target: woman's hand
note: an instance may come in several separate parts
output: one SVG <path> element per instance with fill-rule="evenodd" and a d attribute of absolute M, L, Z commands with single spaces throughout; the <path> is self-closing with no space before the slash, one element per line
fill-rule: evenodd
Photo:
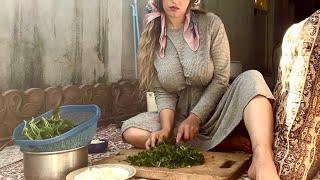
<path fill-rule="evenodd" d="M 181 123 L 178 129 L 176 140 L 176 143 L 180 142 L 182 140 L 186 142 L 192 140 L 197 136 L 199 132 L 199 128 L 201 123 L 201 119 L 192 113 L 191 113 L 188 118 Z"/>
<path fill-rule="evenodd" d="M 163 141 L 163 139 L 169 138 L 171 136 L 172 132 L 172 130 L 167 129 L 163 128 L 163 129 L 151 133 L 145 144 L 145 147 L 148 151 L 151 148 L 157 146 L 155 145 Z"/>

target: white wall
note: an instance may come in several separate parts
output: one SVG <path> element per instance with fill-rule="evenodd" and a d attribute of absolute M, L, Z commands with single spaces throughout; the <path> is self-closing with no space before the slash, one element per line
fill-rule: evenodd
<path fill-rule="evenodd" d="M 25 89 L 33 87 L 62 86 L 69 84 L 92 84 L 98 82 L 116 82 L 122 79 L 134 79 L 134 64 L 132 10 L 130 5 L 134 1 L 102 0 L 93 0 L 89 3 L 85 0 L 27 0 L 2 0 L 0 10 L 0 92 L 9 89 Z M 257 22 L 264 24 L 273 24 L 271 11 L 267 23 L 264 16 L 260 17 L 261 21 L 254 15 L 253 0 L 205 0 L 204 4 L 206 9 L 215 13 L 220 16 L 225 25 L 231 47 L 231 56 L 233 61 L 242 61 L 244 69 L 257 68 L 265 68 L 273 46 L 270 42 L 271 36 L 265 37 L 272 31 L 265 32 L 263 27 L 257 28 Z M 142 30 L 142 21 L 146 12 L 145 7 L 148 0 L 138 0 L 139 10 L 140 34 Z M 265 43 L 270 43 L 267 49 Z"/>
<path fill-rule="evenodd" d="M 134 79 L 135 77 L 135 69 L 134 65 L 135 65 L 134 59 L 133 30 L 133 24 L 132 9 L 131 5 L 135 1 L 131 0 L 124 3 L 123 3 L 122 7 L 123 11 L 123 15 L 122 19 L 123 23 L 122 31 L 123 29 L 122 35 L 123 39 L 122 40 L 122 74 L 124 79 Z M 143 20 L 144 16 L 146 13 L 146 4 L 149 0 L 137 0 L 138 4 L 139 25 L 140 33 L 141 34 L 143 30 Z"/>
<path fill-rule="evenodd" d="M 105 79 L 106 68 L 108 64 L 107 55 L 107 36 L 106 32 L 107 26 L 107 5 L 106 0 L 93 0 L 89 3 L 85 0 L 71 0 L 67 1 L 63 0 L 31 0 L 27 1 L 23 0 L 1 0 L 0 10 L 0 91 L 14 88 L 23 90 L 32 87 L 42 87 L 72 84 L 92 84 L 96 82 L 100 79 Z"/>
<path fill-rule="evenodd" d="M 107 68 L 108 76 L 108 81 L 115 82 L 119 81 L 122 77 L 121 66 L 122 55 L 122 51 L 124 51 L 122 47 L 123 41 L 127 37 L 123 37 L 123 24 L 127 22 L 123 22 L 122 18 L 123 16 L 123 12 L 125 12 L 128 10 L 122 8 L 122 4 L 125 2 L 121 0 L 107 0 L 108 22 L 108 30 L 107 28 L 108 36 L 108 70 Z"/>

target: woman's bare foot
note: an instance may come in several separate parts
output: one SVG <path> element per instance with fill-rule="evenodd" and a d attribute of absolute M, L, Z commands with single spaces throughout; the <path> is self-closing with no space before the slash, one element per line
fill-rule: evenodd
<path fill-rule="evenodd" d="M 280 179 L 277 173 L 273 158 L 273 152 L 271 148 L 265 147 L 255 147 L 257 148 L 253 149 L 253 154 L 252 163 L 248 171 L 248 175 L 250 179 L 259 180 L 280 180 Z"/>

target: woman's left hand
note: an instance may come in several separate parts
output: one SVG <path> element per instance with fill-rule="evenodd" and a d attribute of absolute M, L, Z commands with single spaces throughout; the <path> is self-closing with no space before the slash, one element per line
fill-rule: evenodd
<path fill-rule="evenodd" d="M 179 126 L 177 135 L 176 139 L 176 143 L 180 142 L 182 140 L 185 142 L 192 140 L 197 136 L 199 132 L 199 128 L 201 123 L 201 119 L 192 113 L 191 113 L 188 118 L 183 121 Z"/>

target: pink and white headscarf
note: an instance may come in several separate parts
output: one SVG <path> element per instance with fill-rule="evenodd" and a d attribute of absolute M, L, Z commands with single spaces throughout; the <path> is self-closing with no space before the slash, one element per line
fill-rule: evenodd
<path fill-rule="evenodd" d="M 187 43 L 192 50 L 196 52 L 199 47 L 199 33 L 197 23 L 195 20 L 195 16 L 193 12 L 190 10 L 196 10 L 200 8 L 200 1 L 202 0 L 196 0 L 191 6 L 189 10 L 187 10 L 185 23 L 184 26 L 184 38 Z M 165 55 L 166 39 L 166 29 L 165 16 L 163 11 L 161 7 L 160 0 L 149 0 L 147 6 L 146 6 L 148 14 L 145 15 L 144 21 L 144 25 L 146 25 L 153 20 L 158 17 L 161 17 L 161 32 L 159 40 L 160 46 L 160 56 L 162 59 Z"/>

